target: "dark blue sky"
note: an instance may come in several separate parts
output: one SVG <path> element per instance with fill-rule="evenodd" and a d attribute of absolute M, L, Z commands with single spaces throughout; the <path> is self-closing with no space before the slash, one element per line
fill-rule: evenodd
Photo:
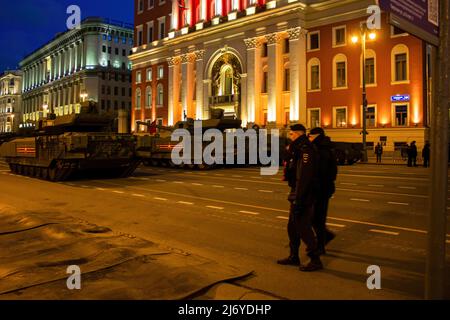
<path fill-rule="evenodd" d="M 77 5 L 81 8 L 81 18 L 83 19 L 89 16 L 98 16 L 133 23 L 134 0 L 21 0 L 15 0 L 11 1 L 1 1 L 0 16 L 0 74 L 3 70 L 17 68 L 20 61 L 26 55 L 32 52 L 53 38 L 57 32 L 67 31 L 66 22 L 69 15 L 66 14 L 67 7 L 72 4 Z"/>

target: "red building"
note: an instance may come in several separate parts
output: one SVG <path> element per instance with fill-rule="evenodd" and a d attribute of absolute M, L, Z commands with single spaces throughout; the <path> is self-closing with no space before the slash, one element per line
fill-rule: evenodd
<path fill-rule="evenodd" d="M 415 140 L 420 148 L 428 138 L 430 100 L 429 96 L 431 79 L 428 75 L 428 49 L 423 41 L 389 25 L 385 13 L 381 17 L 381 25 L 366 42 L 366 62 L 362 62 L 361 25 L 368 20 L 367 6 L 376 4 L 375 0 L 320 1 L 284 0 L 143 0 L 136 1 L 135 46 L 130 59 L 133 63 L 133 130 L 136 120 L 160 120 L 163 124 L 172 125 L 185 118 L 206 119 L 215 108 L 223 109 L 226 115 L 241 119 L 244 126 L 257 125 L 284 128 L 293 123 L 303 123 L 310 128 L 317 126 L 324 127 L 333 140 L 361 142 L 363 120 L 367 122 L 368 146 L 381 142 L 387 151 L 397 150 L 404 144 Z M 362 120 L 362 76 L 363 64 L 366 74 L 368 107 L 366 119 Z"/>

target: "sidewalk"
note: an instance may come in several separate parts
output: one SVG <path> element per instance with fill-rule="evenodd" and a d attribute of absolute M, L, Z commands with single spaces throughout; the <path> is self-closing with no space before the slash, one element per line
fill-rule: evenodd
<path fill-rule="evenodd" d="M 269 295 L 233 284 L 233 281 L 247 277 L 252 274 L 252 270 L 243 270 L 173 248 L 165 248 L 155 243 L 103 227 L 59 213 L 39 212 L 19 212 L 15 208 L 0 205 L 0 247 L 2 266 L 0 273 L 0 300 L 24 299 L 28 300 L 55 299 L 60 300 L 85 299 L 153 299 L 160 300 L 201 299 L 264 300 L 273 298 Z M 75 265 L 81 269 L 81 290 L 68 290 L 67 285 L 67 267 Z"/>

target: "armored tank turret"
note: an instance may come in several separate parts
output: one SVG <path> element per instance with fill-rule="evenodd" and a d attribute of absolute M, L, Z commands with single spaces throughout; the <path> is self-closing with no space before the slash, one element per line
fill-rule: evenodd
<path fill-rule="evenodd" d="M 64 181 L 71 177 L 74 173 L 83 171 L 90 172 L 103 172 L 115 176 L 125 177 L 129 175 L 135 170 L 139 163 L 135 156 L 135 138 L 130 134 L 119 134 L 111 131 L 112 117 L 98 114 L 95 102 L 83 102 L 79 114 L 71 114 L 58 117 L 50 116 L 46 119 L 39 121 L 36 131 L 32 136 L 23 138 L 16 138 L 4 143 L 0 147 L 0 157 L 4 157 L 13 173 L 54 181 Z"/>

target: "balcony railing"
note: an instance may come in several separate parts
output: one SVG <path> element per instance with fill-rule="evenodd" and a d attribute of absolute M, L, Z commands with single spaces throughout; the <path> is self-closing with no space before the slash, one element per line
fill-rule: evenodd
<path fill-rule="evenodd" d="M 239 95 L 225 95 L 223 96 L 215 96 L 209 97 L 209 102 L 210 106 L 230 105 L 237 103 L 239 100 Z"/>

